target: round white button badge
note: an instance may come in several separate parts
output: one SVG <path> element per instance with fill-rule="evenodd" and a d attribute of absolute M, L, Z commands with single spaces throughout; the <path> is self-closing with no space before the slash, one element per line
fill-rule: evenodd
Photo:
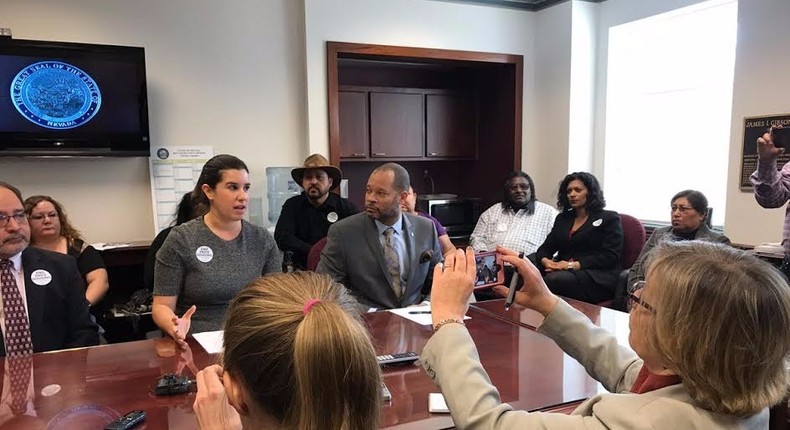
<path fill-rule="evenodd" d="M 195 254 L 197 259 L 204 263 L 210 262 L 213 258 L 213 251 L 210 247 L 206 246 L 201 246 L 197 248 Z"/>
<path fill-rule="evenodd" d="M 32 272 L 31 276 L 31 280 L 37 285 L 42 286 L 48 285 L 52 280 L 52 276 L 47 270 L 39 269 Z"/>
<path fill-rule="evenodd" d="M 592 225 L 596 227 L 600 226 L 602 223 L 603 222 L 602 219 L 598 219 L 594 221 L 593 221 Z"/>
<path fill-rule="evenodd" d="M 327 217 L 326 217 L 329 222 L 332 223 L 336 222 L 338 220 L 338 216 L 336 212 L 331 212 L 327 214 Z"/>
<path fill-rule="evenodd" d="M 46 386 L 41 389 L 41 395 L 45 397 L 49 397 L 54 395 L 61 391 L 61 386 L 57 384 L 51 384 Z"/>

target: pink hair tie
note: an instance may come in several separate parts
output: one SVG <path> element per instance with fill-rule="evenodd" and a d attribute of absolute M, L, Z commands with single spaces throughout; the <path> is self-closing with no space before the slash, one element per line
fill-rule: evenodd
<path fill-rule="evenodd" d="M 304 315 L 306 316 L 307 314 L 313 306 L 317 303 L 321 301 L 320 299 L 309 299 L 304 305 L 302 310 Z"/>

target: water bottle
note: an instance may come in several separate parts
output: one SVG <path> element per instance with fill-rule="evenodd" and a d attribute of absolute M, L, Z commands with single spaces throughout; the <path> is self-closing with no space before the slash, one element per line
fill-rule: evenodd
<path fill-rule="evenodd" d="M 295 182 L 291 176 L 291 170 L 296 167 L 267 167 L 266 170 L 268 190 L 267 194 L 268 200 L 268 219 L 270 223 L 276 224 L 285 201 L 294 196 L 299 195 L 302 191 L 300 185 Z"/>

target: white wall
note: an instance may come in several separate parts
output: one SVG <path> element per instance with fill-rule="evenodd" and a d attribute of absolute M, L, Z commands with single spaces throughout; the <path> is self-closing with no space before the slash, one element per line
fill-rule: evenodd
<path fill-rule="evenodd" d="M 785 208 L 770 210 L 759 208 L 752 193 L 739 190 L 743 131 L 743 117 L 790 112 L 790 78 L 787 72 L 790 68 L 790 51 L 785 42 L 790 39 L 790 29 L 785 22 L 790 15 L 790 2 L 783 0 L 740 0 L 738 14 L 738 36 L 735 67 L 729 163 L 728 175 L 719 179 L 727 182 L 727 205 L 725 215 L 725 233 L 736 243 L 755 244 L 780 241 Z M 598 52 L 596 114 L 594 172 L 603 174 L 603 150 L 605 115 L 606 73 L 608 37 L 608 28 L 628 22 L 699 3 L 704 0 L 656 0 L 644 1 L 622 0 L 609 0 L 598 4 Z M 695 162 L 688 160 L 688 168 L 693 168 Z M 634 154 L 641 157 L 649 154 Z"/>
<path fill-rule="evenodd" d="M 328 127 L 325 41 L 335 41 L 516 54 L 524 55 L 523 113 L 523 168 L 530 173 L 541 164 L 532 154 L 538 150 L 534 120 L 534 63 L 533 47 L 535 14 L 512 9 L 447 2 L 418 0 L 305 0 L 308 131 L 310 152 L 328 153 Z"/>
<path fill-rule="evenodd" d="M 790 15 L 790 0 L 740 0 L 738 14 L 738 34 L 733 95 L 732 126 L 729 169 L 726 220 L 726 233 L 734 242 L 755 244 L 780 241 L 785 209 L 763 209 L 756 203 L 752 192 L 745 192 L 739 190 L 743 133 L 743 117 L 790 112 L 790 47 L 786 44 L 790 37 L 790 26 L 786 23 Z"/>
<path fill-rule="evenodd" d="M 571 2 L 567 2 L 535 13 L 536 18 L 534 72 L 535 97 L 531 101 L 534 105 L 532 110 L 536 132 L 531 152 L 526 149 L 530 141 L 525 137 L 524 153 L 531 164 L 523 169 L 532 176 L 537 190 L 537 199 L 553 206 L 556 202 L 556 193 L 559 182 L 567 172 L 569 151 L 571 60 L 572 42 L 571 38 L 572 8 Z"/>
<path fill-rule="evenodd" d="M 591 171 L 593 163 L 593 130 L 594 126 L 595 86 L 597 51 L 597 4 L 576 0 L 572 0 L 571 37 L 570 92 L 568 172 L 579 171 Z"/>
<path fill-rule="evenodd" d="M 3 0 L 0 9 L 0 27 L 11 27 L 15 38 L 68 41 L 142 46 L 146 48 L 151 140 L 154 145 L 213 145 L 216 153 L 231 153 L 240 157 L 249 165 L 253 182 L 253 196 L 266 198 L 265 167 L 300 164 L 306 155 L 305 134 L 304 42 L 303 3 L 295 0 L 235 0 L 229 3 L 206 0 L 104 0 Z M 65 205 L 76 227 L 82 230 L 89 241 L 106 241 L 151 239 L 154 232 L 147 159 L 0 159 L 0 179 L 14 183 L 27 195 L 38 193 L 50 194 Z"/>

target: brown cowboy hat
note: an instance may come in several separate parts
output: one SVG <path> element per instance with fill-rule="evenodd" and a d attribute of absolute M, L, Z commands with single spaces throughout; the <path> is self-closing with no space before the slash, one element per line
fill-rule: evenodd
<path fill-rule="evenodd" d="M 306 159 L 305 159 L 303 167 L 293 169 L 291 173 L 294 180 L 302 187 L 302 181 L 305 171 L 311 169 L 319 169 L 324 170 L 333 181 L 332 185 L 329 190 L 331 190 L 339 186 L 342 178 L 342 173 L 340 169 L 334 166 L 330 165 L 329 161 L 323 156 L 319 154 L 312 154 Z"/>

